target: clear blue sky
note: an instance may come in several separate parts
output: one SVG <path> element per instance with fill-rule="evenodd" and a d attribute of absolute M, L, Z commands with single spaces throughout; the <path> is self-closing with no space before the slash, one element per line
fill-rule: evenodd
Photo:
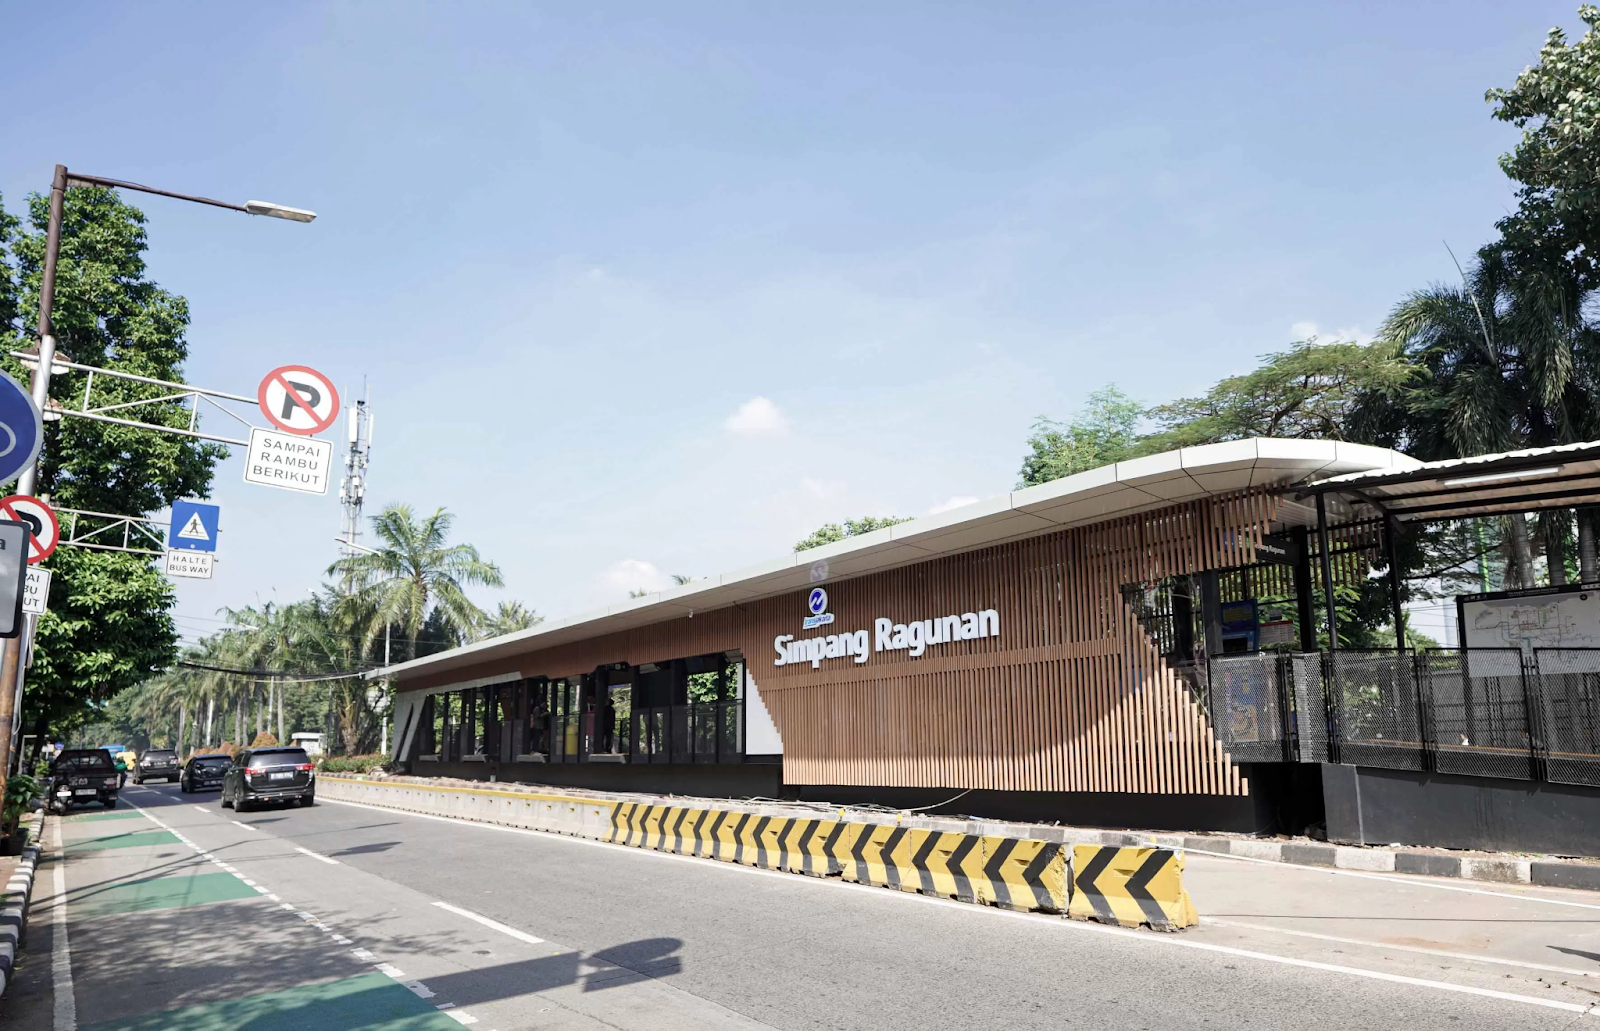
<path fill-rule="evenodd" d="M 1369 335 L 1404 292 L 1455 275 L 1443 242 L 1470 253 L 1513 202 L 1495 159 L 1515 138 L 1482 99 L 1532 61 L 1551 25 L 1577 26 L 1574 1 L 1384 3 L 560 4 L 33 4 L 7 3 L 0 192 L 14 213 L 58 161 L 82 171 L 232 199 L 265 198 L 318 211 L 309 227 L 147 198 L 154 277 L 193 304 L 191 381 L 246 394 L 275 364 L 311 364 L 351 387 L 368 382 L 378 420 L 369 501 L 449 507 L 460 534 L 505 568 L 508 597 L 557 615 L 612 603 L 672 572 L 707 575 L 779 555 L 818 523 L 866 514 L 912 514 L 1012 487 L 1033 416 L 1067 414 L 1108 380 L 1149 403 L 1200 390 L 1315 327 L 1324 337 Z M 337 550 L 338 501 L 243 485 L 237 459 L 217 472 L 224 531 L 215 580 L 180 584 L 179 622 L 189 638 L 214 626 L 217 606 L 303 598 Z"/>

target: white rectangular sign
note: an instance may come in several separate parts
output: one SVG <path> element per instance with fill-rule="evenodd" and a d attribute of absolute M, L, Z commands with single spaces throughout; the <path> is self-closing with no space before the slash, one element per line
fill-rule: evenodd
<path fill-rule="evenodd" d="M 328 494 L 332 463 L 333 446 L 330 442 L 253 427 L 246 459 L 244 477 L 246 482 L 317 494 Z"/>
<path fill-rule="evenodd" d="M 189 578 L 212 578 L 214 557 L 211 553 L 185 550 L 168 550 L 166 561 L 166 571 L 168 575 Z"/>
<path fill-rule="evenodd" d="M 46 612 L 52 575 L 51 571 L 37 566 L 29 566 L 26 575 L 23 599 L 23 610 L 25 614 L 42 615 Z"/>

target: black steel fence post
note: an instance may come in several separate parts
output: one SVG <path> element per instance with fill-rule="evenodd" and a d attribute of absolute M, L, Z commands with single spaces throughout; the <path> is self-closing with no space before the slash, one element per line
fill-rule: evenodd
<path fill-rule="evenodd" d="M 1342 763 L 1342 703 L 1340 698 L 1333 653 L 1323 651 L 1320 655 L 1319 668 L 1324 704 L 1324 716 L 1328 739 L 1328 762 L 1336 764 Z"/>
<path fill-rule="evenodd" d="M 1540 781 L 1548 781 L 1548 751 L 1542 724 L 1543 720 L 1543 680 L 1538 676 L 1537 655 L 1525 653 L 1521 657 L 1521 675 L 1524 715 L 1534 777 Z"/>
<path fill-rule="evenodd" d="M 1433 695 L 1432 672 L 1421 653 L 1411 651 L 1414 701 L 1416 710 L 1417 726 L 1423 769 L 1431 772 L 1437 769 L 1437 758 L 1434 746 L 1435 736 L 1430 725 Z"/>

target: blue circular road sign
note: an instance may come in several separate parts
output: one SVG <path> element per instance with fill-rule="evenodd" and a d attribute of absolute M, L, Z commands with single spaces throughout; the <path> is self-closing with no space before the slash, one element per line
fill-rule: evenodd
<path fill-rule="evenodd" d="M 43 428 L 40 411 L 34 404 L 29 391 L 8 374 L 0 372 L 0 484 L 15 479 L 36 460 L 42 444 Z"/>

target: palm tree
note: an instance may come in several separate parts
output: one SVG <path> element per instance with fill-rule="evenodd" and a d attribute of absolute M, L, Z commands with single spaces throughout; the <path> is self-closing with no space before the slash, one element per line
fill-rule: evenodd
<path fill-rule="evenodd" d="M 391 504 L 371 520 L 374 533 L 381 546 L 370 553 L 346 557 L 334 563 L 328 571 L 343 576 L 351 595 L 372 608 L 372 618 L 362 633 L 367 644 L 378 639 L 386 626 L 397 626 L 407 638 L 407 659 L 416 657 L 417 638 L 430 614 L 435 613 L 456 632 L 467 633 L 482 622 L 485 614 L 466 597 L 463 588 L 468 585 L 503 587 L 502 573 L 495 564 L 483 561 L 472 544 L 447 544 L 453 517 L 443 508 L 419 520 L 407 504 Z"/>
<path fill-rule="evenodd" d="M 1379 432 L 1419 459 L 1432 460 L 1595 439 L 1600 417 L 1592 398 L 1600 384 L 1600 334 L 1583 321 L 1584 291 L 1569 270 L 1523 265 L 1502 245 L 1483 247 L 1460 285 L 1437 284 L 1411 294 L 1393 310 L 1381 329 L 1382 336 L 1397 344 L 1426 374 L 1419 385 L 1405 389 L 1398 405 L 1378 405 L 1391 423 Z M 1520 514 L 1503 518 L 1508 544 L 1508 578 L 1517 586 L 1532 586 L 1532 549 L 1526 516 Z M 1579 518 L 1585 581 L 1595 576 L 1592 519 Z M 1561 565 L 1559 547 L 1551 547 L 1551 569 Z M 1547 546 L 1558 537 L 1547 532 Z"/>
<path fill-rule="evenodd" d="M 501 601 L 494 613 L 485 615 L 478 628 L 477 640 L 483 640 L 528 629 L 543 622 L 544 617 L 517 601 Z"/>

